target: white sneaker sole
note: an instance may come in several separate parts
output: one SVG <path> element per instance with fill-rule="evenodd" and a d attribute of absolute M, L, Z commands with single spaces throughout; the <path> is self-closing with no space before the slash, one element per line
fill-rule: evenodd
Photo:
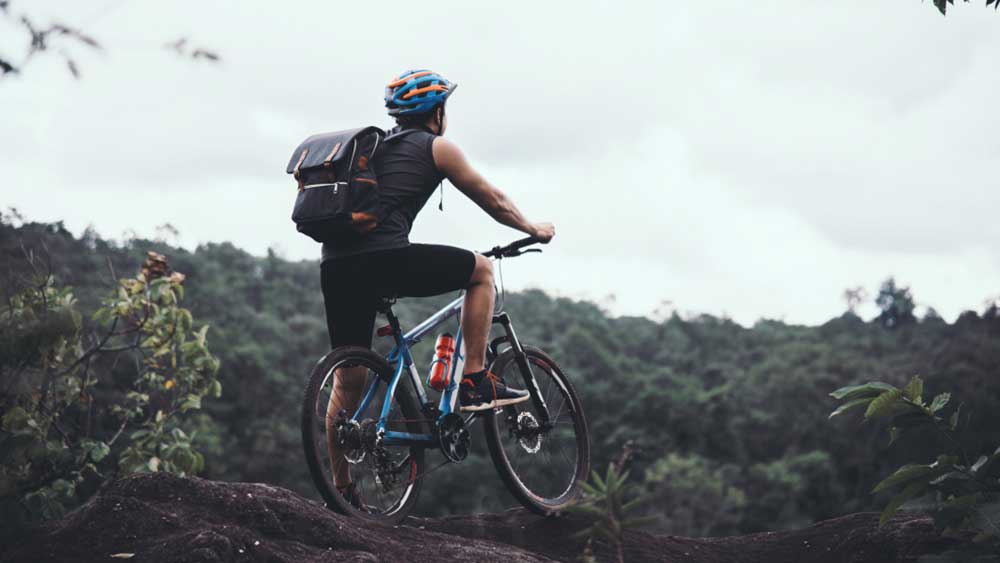
<path fill-rule="evenodd" d="M 465 412 L 474 412 L 498 408 L 504 406 L 523 402 L 529 399 L 531 395 L 527 395 L 523 397 L 508 399 L 497 399 L 490 402 L 460 407 L 460 411 Z"/>

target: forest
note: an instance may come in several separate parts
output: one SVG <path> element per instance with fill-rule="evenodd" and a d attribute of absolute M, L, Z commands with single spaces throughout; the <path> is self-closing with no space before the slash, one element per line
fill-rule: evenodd
<path fill-rule="evenodd" d="M 929 463 L 952 437 L 903 434 L 889 443 L 882 424 L 853 416 L 828 417 L 839 404 L 829 394 L 840 387 L 876 380 L 901 387 L 918 374 L 928 395 L 947 392 L 964 429 L 960 446 L 974 459 L 1000 445 L 1000 346 L 1000 312 L 995 305 L 965 312 L 949 324 L 930 309 L 918 319 L 912 292 L 888 279 L 875 296 L 881 314 L 865 320 L 849 310 L 819 326 L 800 326 L 763 318 L 748 328 L 722 317 L 673 315 L 659 322 L 643 317 L 613 317 L 593 303 L 552 297 L 539 290 L 506 293 L 505 305 L 522 340 L 547 350 L 561 364 L 581 394 L 593 438 L 594 468 L 603 469 L 629 441 L 639 450 L 629 478 L 634 492 L 657 500 L 646 504 L 653 531 L 698 537 L 788 529 L 836 516 L 883 507 L 890 493 L 870 491 L 903 462 Z M 84 444 L 102 480 L 123 472 L 167 470 L 219 480 L 270 483 L 318 499 L 303 460 L 298 423 L 300 398 L 311 366 L 328 350 L 317 261 L 289 261 L 272 252 L 256 257 L 229 243 L 202 244 L 192 251 L 144 238 L 111 243 L 90 230 L 77 238 L 59 223 L 31 223 L 6 214 L 0 227 L 0 255 L 7 315 L 13 294 L 41 271 L 57 288 L 71 288 L 84 332 L 100 334 L 107 319 L 95 314 L 116 290 L 116 280 L 137 274 L 151 250 L 165 256 L 182 290 L 190 330 L 207 325 L 198 338 L 216 359 L 193 357 L 191 374 L 153 380 L 166 391 L 189 380 L 193 390 L 168 426 L 175 454 L 151 465 L 132 444 L 111 441 L 137 376 L 124 363 L 95 360 L 85 392 L 93 403 L 83 428 L 79 411 L 63 418 L 63 439 Z M 516 505 L 495 474 L 481 437 L 474 434 L 471 457 L 430 474 L 416 512 L 425 516 L 495 511 Z M 16 462 L 12 412 L 31 395 L 5 394 L 0 402 L 0 444 L 6 469 L 0 476 L 0 511 L 28 521 L 55 515 L 84 502 L 95 486 L 79 475 L 40 503 L 23 502 L 24 487 L 9 464 Z M 394 310 L 410 327 L 456 295 L 399 302 Z M 8 380 L 13 372 L 11 332 L 5 329 L 0 374 Z M 421 363 L 432 358 L 432 341 L 419 343 L 414 355 Z M 145 410 L 163 400 L 149 390 Z"/>

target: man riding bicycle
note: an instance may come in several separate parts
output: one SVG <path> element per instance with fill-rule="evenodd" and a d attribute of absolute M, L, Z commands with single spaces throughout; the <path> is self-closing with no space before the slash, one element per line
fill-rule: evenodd
<path fill-rule="evenodd" d="M 496 221 L 547 243 L 555 235 L 552 223 L 529 223 L 509 198 L 472 168 L 456 145 L 442 137 L 448 125 L 444 105 L 457 86 L 430 70 L 411 70 L 403 73 L 387 85 L 384 99 L 389 115 L 394 117 L 398 125 L 387 132 L 384 143 L 375 157 L 382 210 L 388 212 L 370 234 L 346 243 L 322 244 L 321 282 L 332 349 L 350 344 L 370 348 L 379 299 L 385 296 L 426 297 L 462 289 L 466 291 L 460 319 L 465 345 L 465 361 L 459 396 L 462 410 L 484 410 L 528 400 L 528 392 L 507 386 L 486 370 L 485 357 L 495 298 L 492 262 L 482 255 L 452 246 L 410 243 L 408 237 L 413 220 L 445 177 Z M 365 381 L 366 368 L 343 368 L 329 401 L 329 421 L 342 409 L 351 410 L 358 406 Z M 346 496 L 355 497 L 347 465 L 340 463 L 334 475 L 335 486 Z M 331 455 L 340 455 L 331 446 Z M 402 270 L 404 276 L 393 275 Z"/>

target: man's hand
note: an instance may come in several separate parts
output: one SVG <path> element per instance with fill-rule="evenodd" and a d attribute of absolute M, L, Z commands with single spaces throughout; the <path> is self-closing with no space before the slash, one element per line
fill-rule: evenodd
<path fill-rule="evenodd" d="M 547 243 L 554 237 L 555 233 L 554 224 L 546 222 L 544 223 L 536 223 L 532 224 L 532 230 L 529 234 L 544 243 Z"/>

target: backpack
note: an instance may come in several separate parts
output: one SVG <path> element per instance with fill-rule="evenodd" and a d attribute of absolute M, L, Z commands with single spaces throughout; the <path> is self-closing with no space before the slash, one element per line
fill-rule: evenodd
<path fill-rule="evenodd" d="M 293 175 L 299 185 L 292 215 L 297 230 L 319 242 L 334 242 L 360 238 L 375 228 L 382 217 L 379 199 L 377 174 L 372 165 L 376 152 L 385 134 L 380 128 L 370 126 L 350 130 L 314 135 L 302 142 L 291 157 L 286 172 Z"/>

